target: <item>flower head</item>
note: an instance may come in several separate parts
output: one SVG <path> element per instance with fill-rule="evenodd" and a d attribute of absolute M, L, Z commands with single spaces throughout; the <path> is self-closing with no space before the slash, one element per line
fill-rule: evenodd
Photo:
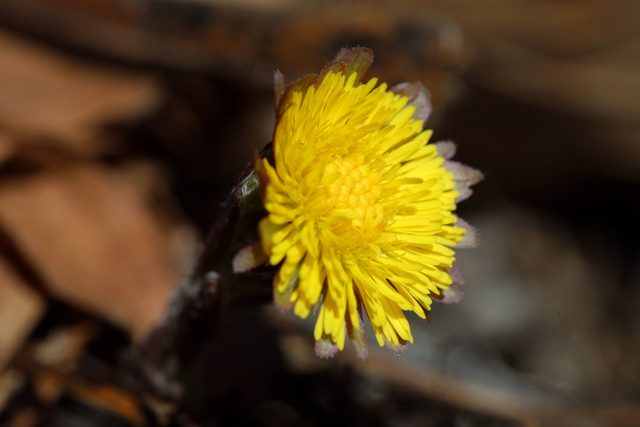
<path fill-rule="evenodd" d="M 273 158 L 257 160 L 264 206 L 269 214 L 260 223 L 262 243 L 270 265 L 281 265 L 274 280 L 274 298 L 282 308 L 292 307 L 296 315 L 306 318 L 315 306 L 319 308 L 314 334 L 319 355 L 327 356 L 344 347 L 346 336 L 350 336 L 360 356 L 366 357 L 362 317 L 364 312 L 369 317 L 378 343 L 399 351 L 413 339 L 404 311 L 412 311 L 424 319 L 434 298 L 447 301 L 454 297 L 453 279 L 454 246 L 474 244 L 473 230 L 454 215 L 457 200 L 470 194 L 469 186 L 482 178 L 478 171 L 447 160 L 456 148 L 450 143 L 428 144 L 432 131 L 422 129 L 430 109 L 427 91 L 418 83 L 400 85 L 391 89 L 373 79 L 361 84 L 360 79 L 373 60 L 371 50 L 345 49 L 318 75 L 307 76 L 286 87 L 282 75 L 276 72 L 276 124 L 273 137 Z"/>

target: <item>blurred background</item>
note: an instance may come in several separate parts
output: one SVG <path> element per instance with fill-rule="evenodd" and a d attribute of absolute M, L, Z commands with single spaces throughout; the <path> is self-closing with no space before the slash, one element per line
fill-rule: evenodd
<path fill-rule="evenodd" d="M 640 157 L 640 2 L 632 0 L 339 1 L 301 0 L 5 0 L 0 3 L 0 426 L 303 425 L 338 424 L 396 426 L 640 426 L 640 412 Z M 426 126 L 435 130 L 434 140 L 454 140 L 458 146 L 457 159 L 484 172 L 486 178 L 459 208 L 460 215 L 479 229 L 480 247 L 459 252 L 457 266 L 465 277 L 464 298 L 458 305 L 434 305 L 431 326 L 410 315 L 415 341 L 401 357 L 372 346 L 368 361 L 360 362 L 350 348 L 332 360 L 320 360 L 313 354 L 312 324 L 266 307 L 227 323 L 225 336 L 243 337 L 206 364 L 208 374 L 191 382 L 180 404 L 148 391 L 130 367 L 136 357 L 131 345 L 142 341 L 166 311 L 168 301 L 253 154 L 271 140 L 273 125 L 272 75 L 279 68 L 289 81 L 321 69 L 342 46 L 372 48 L 377 58 L 368 74 L 390 84 L 420 80 L 431 92 L 435 110 Z"/>

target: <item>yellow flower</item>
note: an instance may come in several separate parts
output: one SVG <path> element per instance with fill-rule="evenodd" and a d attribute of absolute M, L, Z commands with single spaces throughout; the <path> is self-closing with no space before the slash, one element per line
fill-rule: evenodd
<path fill-rule="evenodd" d="M 264 206 L 269 214 L 260 223 L 263 248 L 271 265 L 281 264 L 274 280 L 274 297 L 282 307 L 293 306 L 295 315 L 306 318 L 315 306 L 320 307 L 314 333 L 315 340 L 327 344 L 321 355 L 330 355 L 332 346 L 343 349 L 347 332 L 362 332 L 362 306 L 369 318 L 379 344 L 398 348 L 414 340 L 404 311 L 413 311 L 424 319 L 434 297 L 442 299 L 443 293 L 453 282 L 449 273 L 456 254 L 451 248 L 462 242 L 467 227 L 457 226 L 454 211 L 461 192 L 456 188 L 468 190 L 470 180 L 457 180 L 447 168 L 437 146 L 428 142 L 432 132 L 423 128 L 423 121 L 415 117 L 428 115 L 428 97 L 421 85 L 404 85 L 392 90 L 372 79 L 360 85 L 360 78 L 371 62 L 371 52 L 365 49 L 344 50 L 317 76 L 308 76 L 285 89 L 281 79 L 277 106 L 278 117 L 273 137 L 273 160 L 258 159 Z M 460 167 L 465 172 L 478 173 L 469 168 Z"/>

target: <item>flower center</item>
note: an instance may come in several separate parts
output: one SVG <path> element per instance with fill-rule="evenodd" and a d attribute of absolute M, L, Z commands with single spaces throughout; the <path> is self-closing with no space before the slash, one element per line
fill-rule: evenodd
<path fill-rule="evenodd" d="M 361 229 L 373 224 L 374 220 L 382 215 L 383 209 L 382 205 L 378 202 L 383 192 L 379 184 L 383 177 L 378 171 L 371 171 L 369 167 L 364 164 L 365 160 L 364 155 L 359 152 L 345 157 L 333 155 L 331 161 L 326 164 L 324 172 L 325 176 L 339 174 L 339 178 L 329 184 L 326 188 L 327 203 L 334 208 L 326 213 L 331 214 L 335 209 L 344 210 L 346 209 L 356 213 L 358 217 L 351 219 L 350 227 Z"/>

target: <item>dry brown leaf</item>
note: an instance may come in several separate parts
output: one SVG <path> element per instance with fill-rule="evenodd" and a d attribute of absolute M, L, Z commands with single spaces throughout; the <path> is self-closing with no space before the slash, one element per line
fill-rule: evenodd
<path fill-rule="evenodd" d="M 0 126 L 11 133 L 54 142 L 72 150 L 83 153 L 97 149 L 95 137 L 105 124 L 141 114 L 159 103 L 162 96 L 158 83 L 152 75 L 83 61 L 42 45 L 33 43 L 0 30 Z"/>
<path fill-rule="evenodd" d="M 139 336 L 147 331 L 163 311 L 170 292 L 179 279 L 180 272 L 169 267 L 174 266 L 169 241 L 136 192 L 116 174 L 98 166 L 77 166 L 24 179 L 5 182 L 0 186 L 0 221 L 22 253 L 53 295 L 110 320 Z"/>
<path fill-rule="evenodd" d="M 44 299 L 26 283 L 19 276 L 4 259 L 0 257 L 0 371 L 22 345 L 24 341 L 42 315 L 45 307 Z"/>

